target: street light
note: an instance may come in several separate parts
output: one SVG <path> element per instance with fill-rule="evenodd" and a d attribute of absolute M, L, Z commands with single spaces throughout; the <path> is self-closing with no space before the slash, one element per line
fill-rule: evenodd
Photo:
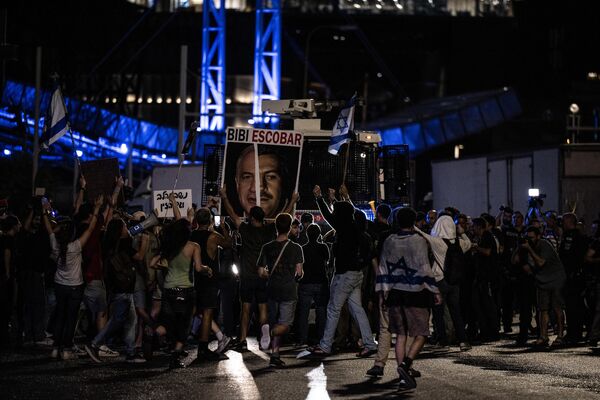
<path fill-rule="evenodd" d="M 343 32 L 355 31 L 359 29 L 357 25 L 319 25 L 311 30 L 308 34 L 305 47 L 304 58 L 304 68 L 303 91 L 303 98 L 306 98 L 308 94 L 308 67 L 310 47 L 310 42 L 315 33 L 323 29 L 328 29 L 337 30 Z"/>

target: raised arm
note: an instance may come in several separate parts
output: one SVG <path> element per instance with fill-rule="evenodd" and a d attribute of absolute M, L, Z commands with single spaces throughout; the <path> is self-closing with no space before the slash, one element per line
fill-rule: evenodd
<path fill-rule="evenodd" d="M 32 228 L 32 223 L 33 219 L 34 211 L 32 207 L 29 207 L 28 211 L 27 216 L 23 224 L 23 229 L 28 232 L 31 232 Z"/>
<path fill-rule="evenodd" d="M 332 213 L 324 200 L 322 196 L 321 189 L 317 184 L 313 189 L 313 193 L 315 197 L 318 208 L 324 218 L 328 223 L 331 226 L 335 229 L 336 228 Z"/>
<path fill-rule="evenodd" d="M 49 215 L 51 211 L 51 205 L 48 203 L 42 203 L 42 218 L 44 226 L 49 236 L 53 234 L 53 230 L 49 219 Z"/>
<path fill-rule="evenodd" d="M 194 220 L 195 213 L 194 209 L 190 207 L 187 211 L 187 217 L 186 217 L 189 222 L 193 224 Z"/>
<path fill-rule="evenodd" d="M 348 202 L 354 206 L 349 195 L 348 189 L 347 188 L 345 184 L 342 184 L 339 189 L 339 193 L 342 200 Z"/>
<path fill-rule="evenodd" d="M 74 205 L 74 214 L 77 214 L 83 202 L 84 197 L 86 189 L 86 181 L 83 174 L 81 174 L 79 180 L 79 189 Z"/>
<path fill-rule="evenodd" d="M 222 203 L 222 205 L 234 224 L 236 228 L 239 228 L 242 222 L 241 217 L 236 214 L 231 204 L 228 199 L 225 185 L 223 185 L 223 186 L 220 190 L 220 195 Z"/>
<path fill-rule="evenodd" d="M 172 207 L 175 220 L 179 220 L 182 218 L 181 213 L 178 206 L 174 192 L 171 192 L 168 197 Z"/>
<path fill-rule="evenodd" d="M 84 247 L 87 241 L 90 237 L 97 223 L 98 219 L 98 214 L 102 205 L 104 200 L 104 196 L 100 195 L 95 201 L 94 208 L 90 222 L 87 229 L 82 234 L 79 238 L 80 246 Z"/>
<path fill-rule="evenodd" d="M 118 176 L 120 177 L 115 177 L 115 187 L 112 194 L 109 202 L 111 206 L 111 207 L 116 208 L 118 201 L 118 197 L 124 185 L 124 181 L 122 176 Z"/>
<path fill-rule="evenodd" d="M 287 213 L 293 215 L 294 215 L 294 213 L 295 207 L 299 197 L 299 193 L 298 192 L 294 192 L 289 202 L 286 206 L 283 211 L 283 213 Z"/>

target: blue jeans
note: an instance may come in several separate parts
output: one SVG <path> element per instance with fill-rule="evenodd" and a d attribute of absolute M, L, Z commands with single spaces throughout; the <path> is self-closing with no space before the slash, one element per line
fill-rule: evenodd
<path fill-rule="evenodd" d="M 322 350 L 330 353 L 340 316 L 340 312 L 345 302 L 348 301 L 349 311 L 359 328 L 364 346 L 369 350 L 376 350 L 377 346 L 374 341 L 369 322 L 365 311 L 362 306 L 361 293 L 361 287 L 364 274 L 360 271 L 348 271 L 342 274 L 335 274 L 332 281 L 330 289 L 330 297 L 327 309 L 327 319 L 324 334 L 319 345 Z"/>
<path fill-rule="evenodd" d="M 137 321 L 135 311 L 131 312 L 133 308 L 133 297 L 131 293 L 118 293 L 113 295 L 112 301 L 111 316 L 105 327 L 100 331 L 92 341 L 92 345 L 99 346 L 105 344 L 106 340 L 116 333 L 122 328 L 124 328 L 124 341 L 126 345 L 126 350 L 128 355 L 135 355 L 135 332 Z"/>
<path fill-rule="evenodd" d="M 308 332 L 309 328 L 308 323 L 309 314 L 312 303 L 314 300 L 316 312 L 316 329 L 318 338 L 324 337 L 323 336 L 327 315 L 327 308 L 328 294 L 326 284 L 300 284 L 298 292 L 297 319 L 297 331 L 299 343 L 307 343 L 308 339 Z"/>

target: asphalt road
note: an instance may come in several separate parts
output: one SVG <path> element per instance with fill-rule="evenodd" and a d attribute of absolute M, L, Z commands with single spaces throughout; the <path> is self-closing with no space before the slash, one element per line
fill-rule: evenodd
<path fill-rule="evenodd" d="M 138 365 L 126 364 L 123 358 L 113 359 L 102 364 L 94 364 L 87 358 L 66 362 L 50 360 L 48 348 L 25 348 L 16 353 L 0 355 L 0 399 L 178 399 L 283 399 L 287 400 L 304 399 L 318 400 L 331 398 L 376 399 L 420 398 L 425 399 L 507 399 L 600 399 L 600 354 L 586 347 L 572 348 L 538 352 L 525 348 L 515 348 L 506 340 L 489 345 L 479 346 L 466 353 L 459 352 L 457 348 L 443 354 L 427 348 L 413 366 L 422 373 L 416 390 L 398 394 L 395 361 L 391 360 L 382 379 L 373 382 L 365 377 L 364 372 L 373 365 L 373 359 L 356 359 L 353 353 L 342 353 L 323 360 L 296 360 L 297 350 L 287 348 L 281 355 L 287 366 L 279 370 L 268 369 L 268 356 L 259 351 L 255 341 L 250 342 L 250 351 L 245 353 L 228 351 L 229 360 L 213 363 L 193 364 L 182 370 L 168 371 L 169 356 L 161 353 L 150 362 Z M 187 361 L 193 360 L 195 351 L 191 351 Z"/>

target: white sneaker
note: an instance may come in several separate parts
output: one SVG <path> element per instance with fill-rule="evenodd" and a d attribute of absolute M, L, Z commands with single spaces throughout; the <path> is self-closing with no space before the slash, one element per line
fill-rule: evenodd
<path fill-rule="evenodd" d="M 216 351 L 216 353 L 222 353 L 227 347 L 231 341 L 231 338 L 225 335 L 224 335 L 222 339 L 223 340 L 218 341 L 218 345 Z"/>
<path fill-rule="evenodd" d="M 268 324 L 264 324 L 261 328 L 261 331 L 262 335 L 260 341 L 260 349 L 263 351 L 268 351 L 271 340 L 270 333 L 270 328 Z"/>
<path fill-rule="evenodd" d="M 61 359 L 64 360 L 73 360 L 78 358 L 77 354 L 71 350 L 63 350 L 61 353 Z"/>
<path fill-rule="evenodd" d="M 50 357 L 53 359 L 58 359 L 59 357 L 59 352 L 58 348 L 54 347 L 51 352 Z"/>
<path fill-rule="evenodd" d="M 101 357 L 105 357 L 109 358 L 118 357 L 120 356 L 120 353 L 111 349 L 107 346 L 103 345 L 99 347 L 98 351 L 98 355 Z"/>

